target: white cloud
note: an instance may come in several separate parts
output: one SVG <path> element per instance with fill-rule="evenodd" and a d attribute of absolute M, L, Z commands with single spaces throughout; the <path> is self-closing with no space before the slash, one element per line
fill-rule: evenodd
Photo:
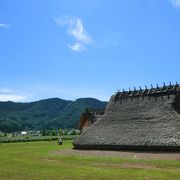
<path fill-rule="evenodd" d="M 72 45 L 68 45 L 69 48 L 74 51 L 78 52 L 82 51 L 86 49 L 84 45 L 80 43 L 76 42 L 76 43 Z"/>
<path fill-rule="evenodd" d="M 12 101 L 16 102 L 25 101 L 23 100 L 27 99 L 27 97 L 19 95 L 7 94 L 0 94 L 0 101 Z"/>
<path fill-rule="evenodd" d="M 75 26 L 74 28 L 67 30 L 69 31 L 69 35 L 70 33 L 77 41 L 85 43 L 90 43 L 91 41 L 91 39 L 88 35 L 84 28 L 82 23 L 80 19 L 76 19 L 75 22 Z"/>
<path fill-rule="evenodd" d="M 1 87 L 0 90 L 0 101 L 11 101 L 18 102 L 23 101 L 27 99 L 27 97 L 23 95 L 21 95 L 15 92 L 16 91 L 8 88 Z"/>
<path fill-rule="evenodd" d="M 76 41 L 74 44 L 75 45 L 68 45 L 69 48 L 74 51 L 80 51 L 78 52 L 85 50 L 85 45 L 92 43 L 92 40 L 88 33 L 86 31 L 80 18 L 74 17 L 62 16 L 64 17 L 58 18 L 60 19 L 55 18 L 55 22 L 59 25 L 62 26 L 66 26 L 68 34 L 72 36 Z"/>
<path fill-rule="evenodd" d="M 0 23 L 0 28 L 10 28 L 10 25 L 2 23 Z"/>
<path fill-rule="evenodd" d="M 168 0 L 171 1 L 172 5 L 177 8 L 180 8 L 180 0 Z"/>

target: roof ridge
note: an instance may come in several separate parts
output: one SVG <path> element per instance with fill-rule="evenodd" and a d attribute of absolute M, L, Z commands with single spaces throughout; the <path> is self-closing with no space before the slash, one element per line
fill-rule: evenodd
<path fill-rule="evenodd" d="M 123 91 L 117 91 L 114 96 L 114 99 L 125 98 L 141 97 L 142 95 L 142 97 L 147 96 L 154 96 L 161 95 L 159 96 L 167 95 L 171 95 L 175 94 L 180 93 L 180 83 L 179 85 L 176 81 L 176 84 L 172 85 L 171 82 L 169 85 L 165 85 L 165 83 L 163 83 L 163 86 L 159 87 L 158 83 L 157 85 L 156 83 L 156 87 L 152 87 L 154 86 L 151 84 L 151 88 L 147 88 L 146 84 L 145 87 L 145 89 L 142 89 L 139 85 L 139 89 L 137 90 L 135 86 L 133 90 L 130 89 L 130 87 L 128 91 L 125 91 L 123 88 Z"/>

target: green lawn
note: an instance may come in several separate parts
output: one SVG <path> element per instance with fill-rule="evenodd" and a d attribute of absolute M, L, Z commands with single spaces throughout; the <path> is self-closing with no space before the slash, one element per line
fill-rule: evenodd
<path fill-rule="evenodd" d="M 105 158 L 78 156 L 62 156 L 50 153 L 51 152 L 68 148 L 72 148 L 71 141 L 66 141 L 61 147 L 55 142 L 36 142 L 16 143 L 0 144 L 0 179 L 6 180 L 7 179 L 19 179 L 17 180 L 26 179 L 40 180 L 49 179 L 67 179 L 71 180 L 78 179 L 110 179 L 114 180 L 119 179 L 126 179 L 130 180 L 139 179 L 165 179 L 176 180 L 180 179 L 180 161 L 176 161 L 150 160 L 137 160 L 109 157 L 110 158 Z"/>

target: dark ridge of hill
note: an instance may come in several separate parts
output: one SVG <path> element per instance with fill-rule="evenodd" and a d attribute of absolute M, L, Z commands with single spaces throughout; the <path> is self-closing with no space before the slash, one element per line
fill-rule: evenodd
<path fill-rule="evenodd" d="M 7 102 L 0 102 L 0 131 L 10 132 L 24 130 L 32 129 L 36 129 L 36 130 L 45 128 L 49 129 L 68 128 L 77 128 L 78 121 L 80 116 L 82 112 L 85 108 L 106 108 L 107 102 L 100 101 L 96 99 L 90 98 L 81 98 L 74 101 L 70 101 L 57 98 L 52 98 L 28 103 L 17 103 L 9 101 Z"/>

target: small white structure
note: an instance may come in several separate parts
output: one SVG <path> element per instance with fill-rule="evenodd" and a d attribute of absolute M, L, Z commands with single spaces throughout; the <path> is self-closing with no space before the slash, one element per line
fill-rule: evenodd
<path fill-rule="evenodd" d="M 23 131 L 22 130 L 21 135 L 27 135 L 27 132 L 25 131 Z"/>

